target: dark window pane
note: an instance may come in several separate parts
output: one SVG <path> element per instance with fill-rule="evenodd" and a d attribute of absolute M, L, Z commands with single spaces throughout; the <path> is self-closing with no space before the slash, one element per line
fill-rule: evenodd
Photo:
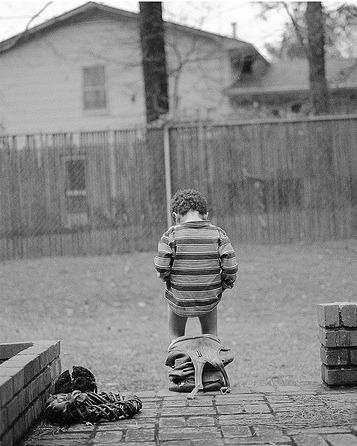
<path fill-rule="evenodd" d="M 67 212 L 71 214 L 82 213 L 87 213 L 87 200 L 86 196 L 73 196 L 71 197 L 67 197 Z"/>
<path fill-rule="evenodd" d="M 84 92 L 84 108 L 87 109 L 95 109 L 106 108 L 106 97 L 105 90 L 90 90 Z"/>
<path fill-rule="evenodd" d="M 83 69 L 83 83 L 84 87 L 91 87 L 104 86 L 105 84 L 105 75 L 104 66 L 95 66 L 91 67 L 88 67 Z"/>
<path fill-rule="evenodd" d="M 295 113 L 299 113 L 301 111 L 302 105 L 301 103 L 296 103 L 291 106 L 291 111 Z"/>
<path fill-rule="evenodd" d="M 102 108 L 106 108 L 107 104 L 106 96 L 104 90 L 90 90 L 84 92 L 84 107 L 86 110 L 91 109 Z"/>
<path fill-rule="evenodd" d="M 85 160 L 70 160 L 66 162 L 66 168 L 67 190 L 72 191 L 82 191 L 86 189 L 85 174 Z"/>
<path fill-rule="evenodd" d="M 83 68 L 83 103 L 84 109 L 88 110 L 93 109 L 102 109 L 107 107 L 106 99 L 106 92 L 105 71 L 105 67 L 101 65 Z"/>
<path fill-rule="evenodd" d="M 242 73 L 252 73 L 252 67 L 253 61 L 251 57 L 246 57 L 243 62 L 242 71 Z"/>

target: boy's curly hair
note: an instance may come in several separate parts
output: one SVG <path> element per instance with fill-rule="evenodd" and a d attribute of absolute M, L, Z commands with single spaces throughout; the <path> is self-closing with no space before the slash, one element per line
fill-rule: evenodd
<path fill-rule="evenodd" d="M 171 211 L 181 215 L 185 215 L 189 210 L 194 210 L 198 211 L 202 215 L 207 214 L 207 202 L 204 196 L 199 192 L 193 189 L 186 189 L 182 190 L 178 190 L 172 198 L 171 203 Z"/>

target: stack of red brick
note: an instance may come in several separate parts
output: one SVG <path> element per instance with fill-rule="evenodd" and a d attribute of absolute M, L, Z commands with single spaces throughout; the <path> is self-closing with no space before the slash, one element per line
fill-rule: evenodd
<path fill-rule="evenodd" d="M 61 370 L 59 341 L 36 341 L 23 343 L 0 344 L 0 446 L 13 446 L 19 443 L 20 439 L 29 429 L 42 412 L 54 382 Z"/>
<path fill-rule="evenodd" d="M 319 327 L 319 337 L 321 345 L 320 352 L 322 364 L 321 367 L 322 379 L 328 386 L 349 385 L 357 385 L 357 303 L 347 302 L 334 302 L 336 303 L 321 304 L 317 307 Z"/>

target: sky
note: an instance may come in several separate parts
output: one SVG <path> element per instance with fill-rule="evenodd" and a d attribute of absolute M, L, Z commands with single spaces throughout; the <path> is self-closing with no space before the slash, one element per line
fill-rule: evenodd
<path fill-rule="evenodd" d="M 266 43 L 277 44 L 288 18 L 284 12 L 271 12 L 267 21 L 258 18 L 259 2 L 220 0 L 200 1 L 196 0 L 186 1 L 169 0 L 163 1 L 164 19 L 199 28 L 219 34 L 232 36 L 232 22 L 236 23 L 236 37 L 254 44 L 262 53 L 266 55 L 264 47 Z M 33 17 L 43 10 L 31 23 L 30 27 L 84 4 L 87 0 L 0 0 L 0 41 L 10 37 L 24 30 Z M 118 0 L 98 0 L 98 2 L 130 11 L 138 12 L 138 2 L 133 0 L 122 1 Z M 357 4 L 357 0 L 350 0 L 349 3 Z M 337 3 L 330 1 L 324 3 Z"/>

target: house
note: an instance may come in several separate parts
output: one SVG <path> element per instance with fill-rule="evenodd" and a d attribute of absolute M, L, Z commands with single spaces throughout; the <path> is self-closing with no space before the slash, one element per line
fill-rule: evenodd
<path fill-rule="evenodd" d="M 306 59 L 295 58 L 291 60 L 284 60 L 273 63 L 252 62 L 246 69 L 241 70 L 240 75 L 226 91 L 232 105 L 238 115 L 256 117 L 275 117 L 290 118 L 299 115 L 306 115 L 310 114 L 309 94 L 308 63 Z M 357 113 L 357 59 L 345 59 L 327 59 L 326 64 L 327 79 L 331 97 L 331 112 L 335 114 Z"/>
<path fill-rule="evenodd" d="M 134 126 L 145 123 L 145 105 L 139 34 L 138 14 L 93 2 L 89 2 L 0 43 L 0 127 L 3 134 L 23 134 L 41 132 L 57 132 L 103 130 Z M 176 119 L 217 119 L 231 114 L 233 110 L 228 96 L 224 94 L 224 89 L 232 84 L 234 77 L 234 66 L 239 60 L 249 65 L 251 59 L 267 63 L 252 44 L 235 39 L 165 21 L 166 44 L 169 78 L 171 116 Z"/>

